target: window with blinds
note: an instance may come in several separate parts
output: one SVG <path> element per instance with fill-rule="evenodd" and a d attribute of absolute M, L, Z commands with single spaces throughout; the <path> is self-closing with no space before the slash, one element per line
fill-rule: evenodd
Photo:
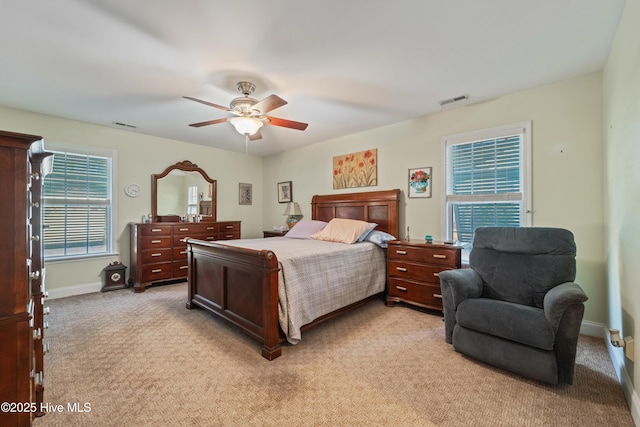
<path fill-rule="evenodd" d="M 53 165 L 51 173 L 43 180 L 43 210 L 44 254 L 46 259 L 55 259 L 82 256 L 106 254 L 112 252 L 112 232 L 111 228 L 112 206 L 112 159 L 109 157 L 57 151 L 53 151 Z"/>
<path fill-rule="evenodd" d="M 471 243 L 475 228 L 483 226 L 528 226 L 528 158 L 528 139 L 530 122 L 521 124 L 443 138 L 444 145 L 446 228 L 446 237 L 463 243 Z"/>

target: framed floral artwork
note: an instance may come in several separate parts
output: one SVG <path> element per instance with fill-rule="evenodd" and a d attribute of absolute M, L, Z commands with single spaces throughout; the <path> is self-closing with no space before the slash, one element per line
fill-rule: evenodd
<path fill-rule="evenodd" d="M 240 183 L 239 186 L 239 204 L 242 205 L 252 205 L 252 184 L 244 183 Z"/>
<path fill-rule="evenodd" d="M 371 149 L 369 150 L 343 155 L 333 157 L 333 189 L 339 189 L 357 187 L 377 186 L 377 149 Z"/>
<path fill-rule="evenodd" d="M 422 167 L 420 168 L 415 168 L 409 169 L 408 177 L 409 181 L 408 186 L 408 198 L 430 198 L 432 193 L 431 191 L 432 187 L 432 167 Z"/>
<path fill-rule="evenodd" d="M 292 196 L 292 184 L 291 180 L 286 182 L 281 182 L 277 184 L 278 200 L 279 203 L 287 203 L 293 201 Z"/>

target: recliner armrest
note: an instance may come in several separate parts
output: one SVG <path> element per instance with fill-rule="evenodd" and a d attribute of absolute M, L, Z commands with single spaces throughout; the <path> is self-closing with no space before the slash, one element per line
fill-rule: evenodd
<path fill-rule="evenodd" d="M 482 295 L 483 281 L 481 277 L 476 271 L 471 268 L 464 268 L 466 269 L 447 270 L 439 273 L 439 277 L 444 300 L 446 293 L 450 295 L 450 300 L 454 309 L 463 301 L 470 298 L 478 298 Z"/>
<path fill-rule="evenodd" d="M 447 343 L 452 343 L 453 330 L 456 323 L 456 310 L 459 304 L 463 301 L 470 298 L 478 298 L 482 295 L 483 281 L 479 274 L 474 270 L 470 268 L 450 270 L 443 271 L 439 273 L 440 282 L 443 299 L 443 303 L 445 327 L 445 339 Z"/>
<path fill-rule="evenodd" d="M 543 307 L 546 317 L 552 325 L 555 332 L 557 332 L 560 322 L 565 311 L 570 306 L 584 303 L 588 298 L 580 286 L 573 282 L 567 282 L 551 288 L 544 298 Z"/>

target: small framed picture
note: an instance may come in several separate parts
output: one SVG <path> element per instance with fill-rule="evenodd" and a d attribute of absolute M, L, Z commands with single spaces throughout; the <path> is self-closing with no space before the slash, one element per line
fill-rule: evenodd
<path fill-rule="evenodd" d="M 420 168 L 415 168 L 409 169 L 408 176 L 408 194 L 409 198 L 431 198 L 432 180 L 432 167 L 422 167 Z"/>
<path fill-rule="evenodd" d="M 242 205 L 252 205 L 252 184 L 244 183 L 240 183 L 239 186 L 239 204 Z"/>
<path fill-rule="evenodd" d="M 281 182 L 277 184 L 278 202 L 281 203 L 287 203 L 293 201 L 292 196 L 292 181 L 287 181 L 285 182 Z"/>

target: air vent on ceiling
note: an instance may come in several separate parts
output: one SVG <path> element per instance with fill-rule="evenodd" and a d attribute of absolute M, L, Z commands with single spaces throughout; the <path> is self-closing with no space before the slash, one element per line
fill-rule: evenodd
<path fill-rule="evenodd" d="M 440 106 L 443 108 L 450 108 L 461 105 L 462 105 L 468 102 L 469 96 L 468 94 L 464 94 L 456 97 L 440 101 L 439 102 Z"/>
<path fill-rule="evenodd" d="M 113 121 L 112 124 L 123 127 L 129 128 L 133 128 L 133 129 L 137 128 L 137 126 L 120 122 Z"/>

